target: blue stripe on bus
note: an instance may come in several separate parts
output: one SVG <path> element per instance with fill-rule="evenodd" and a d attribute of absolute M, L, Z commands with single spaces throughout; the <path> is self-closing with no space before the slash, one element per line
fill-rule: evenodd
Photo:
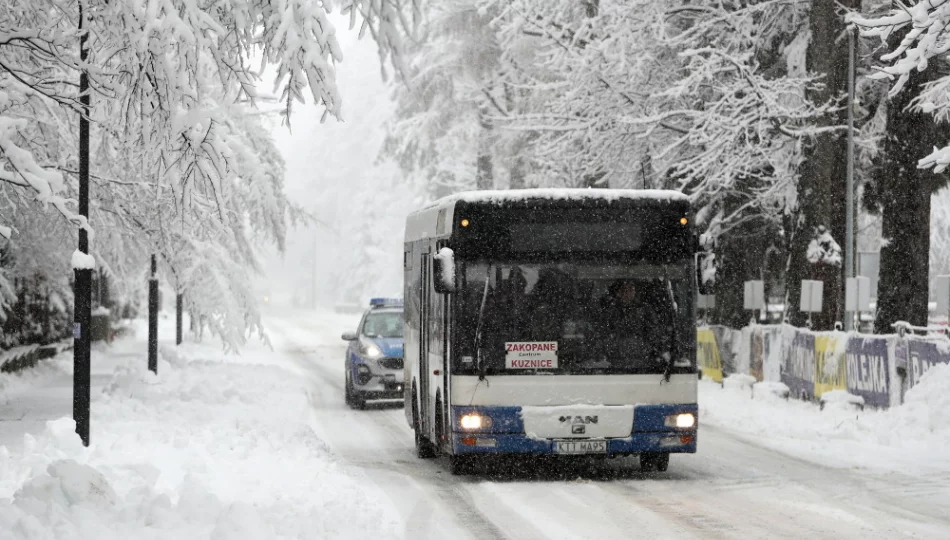
<path fill-rule="evenodd" d="M 647 432 L 680 431 L 675 428 L 665 426 L 665 418 L 670 415 L 685 413 L 692 413 L 698 417 L 698 404 L 664 404 L 662 405 L 639 405 L 635 407 L 634 414 L 634 432 Z"/>
<path fill-rule="evenodd" d="M 453 433 L 453 448 L 455 454 L 554 454 L 554 441 L 531 439 L 522 434 L 488 434 L 472 435 L 461 433 Z M 668 433 L 635 433 L 630 437 L 622 439 L 607 439 L 607 455 L 622 455 L 649 452 L 696 453 L 696 431 L 682 431 L 676 434 Z M 472 438 L 479 439 L 494 439 L 494 446 L 475 445 L 463 444 L 462 438 Z M 667 442 L 673 438 L 686 438 L 686 443 L 671 444 Z"/>

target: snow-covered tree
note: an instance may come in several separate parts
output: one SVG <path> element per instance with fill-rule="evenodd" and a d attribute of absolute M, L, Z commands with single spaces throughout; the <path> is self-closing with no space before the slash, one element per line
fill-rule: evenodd
<path fill-rule="evenodd" d="M 947 2 L 917 2 L 891 10 L 887 14 L 853 15 L 850 20 L 867 36 L 879 38 L 884 42 L 886 53 L 880 56 L 881 63 L 871 77 L 893 81 L 886 105 L 886 131 L 874 178 L 872 197 L 866 199 L 873 210 L 882 214 L 881 268 L 875 328 L 878 332 L 892 332 L 892 323 L 902 320 L 921 325 L 926 324 L 928 316 L 928 278 L 931 231 L 931 194 L 946 184 L 945 170 L 950 161 L 945 137 L 936 124 L 948 120 L 947 86 L 950 82 L 946 67 L 948 49 L 944 33 L 950 14 Z"/>
<path fill-rule="evenodd" d="M 91 76 L 93 147 L 91 224 L 97 235 L 91 246 L 101 264 L 127 281 L 135 281 L 149 252 L 158 252 L 167 263 L 169 279 L 202 294 L 191 294 L 194 309 L 205 314 L 229 345 L 239 345 L 247 331 L 260 325 L 246 273 L 256 270 L 256 244 L 268 241 L 282 247 L 287 219 L 297 213 L 282 192 L 283 164 L 249 108 L 259 102 L 260 72 L 273 65 L 277 76 L 271 81 L 288 122 L 295 103 L 307 97 L 325 108 L 325 115 L 340 116 L 341 100 L 335 85 L 334 63 L 343 59 L 325 5 L 304 0 L 152 1 L 53 0 L 42 3 L 14 0 L 0 6 L 0 167 L 0 193 L 16 212 L 36 211 L 30 200 L 53 206 L 73 228 L 87 223 L 75 213 L 77 88 L 75 82 L 83 69 Z M 0 232 L 14 243 L 28 244 L 7 210 L 0 217 Z M 80 64 L 78 51 L 80 11 L 89 30 L 89 61 Z"/>

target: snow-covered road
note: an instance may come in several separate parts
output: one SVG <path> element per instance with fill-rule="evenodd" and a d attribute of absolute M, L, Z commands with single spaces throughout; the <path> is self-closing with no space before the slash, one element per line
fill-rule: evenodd
<path fill-rule="evenodd" d="M 273 351 L 255 340 L 238 355 L 224 353 L 213 340 L 173 347 L 170 319 L 160 325 L 161 357 L 157 376 L 145 370 L 145 321 L 131 322 L 132 334 L 110 345 L 98 344 L 93 356 L 92 445 L 82 448 L 71 420 L 71 357 L 65 354 L 21 375 L 0 377 L 0 539 L 164 539 L 229 540 L 359 538 L 433 539 L 454 538 L 735 538 L 950 538 L 950 463 L 946 459 L 950 430 L 945 406 L 950 369 L 933 368 L 912 392 L 915 402 L 889 411 L 819 411 L 813 404 L 762 397 L 704 382 L 700 390 L 700 437 L 698 454 L 673 456 L 668 473 L 641 473 L 636 459 L 537 463 L 532 460 L 485 464 L 471 476 L 452 477 L 444 459 L 417 460 L 411 434 L 399 404 L 373 404 L 365 411 L 350 410 L 343 402 L 343 331 L 355 329 L 359 316 L 272 309 L 265 320 Z"/>
<path fill-rule="evenodd" d="M 341 461 L 360 470 L 388 508 L 366 508 L 364 514 L 344 519 L 373 520 L 379 515 L 398 516 L 394 538 L 623 538 L 636 537 L 671 538 L 753 537 L 897 538 L 902 537 L 937 538 L 950 536 L 950 520 L 946 511 L 950 496 L 950 476 L 944 473 L 924 477 L 896 472 L 884 474 L 856 468 L 831 467 L 783 453 L 729 428 L 702 425 L 698 454 L 672 457 L 669 473 L 640 474 L 636 460 L 576 463 L 567 470 L 523 461 L 495 466 L 468 477 L 451 477 L 443 460 L 425 461 L 414 457 L 412 436 L 399 406 L 379 405 L 362 412 L 348 409 L 343 402 L 343 357 L 345 346 L 338 336 L 356 319 L 327 314 L 273 313 L 267 321 L 272 340 L 287 368 L 305 379 L 314 413 L 313 428 Z"/>

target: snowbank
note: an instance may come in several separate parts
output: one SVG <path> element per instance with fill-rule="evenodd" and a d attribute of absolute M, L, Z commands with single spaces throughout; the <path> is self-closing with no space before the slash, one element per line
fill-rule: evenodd
<path fill-rule="evenodd" d="M 22 451 L 0 447 L 0 537 L 13 538 L 210 538 L 215 540 L 273 538 L 361 538 L 387 536 L 393 521 L 373 509 L 381 506 L 361 485 L 361 477 L 338 462 L 311 428 L 312 411 L 303 383 L 287 371 L 266 363 L 266 349 L 246 350 L 242 359 L 224 357 L 216 345 L 188 345 L 160 362 L 157 375 L 147 371 L 141 338 L 132 352 L 119 346 L 109 352 L 121 365 L 102 392 L 93 395 L 91 447 L 83 448 L 69 418 L 47 422 L 43 433 L 25 435 Z"/>
<path fill-rule="evenodd" d="M 750 375 L 740 373 L 736 373 L 727 376 L 723 379 L 722 386 L 726 388 L 743 391 L 751 392 L 754 384 L 756 383 L 756 378 Z"/>
<path fill-rule="evenodd" d="M 905 404 L 885 410 L 868 409 L 860 410 L 854 406 L 860 398 L 843 391 L 829 391 L 824 394 L 836 406 L 827 406 L 822 410 L 814 403 L 782 398 L 781 388 L 766 388 L 757 382 L 751 395 L 745 385 L 725 386 L 702 380 L 700 386 L 700 417 L 704 424 L 751 436 L 757 444 L 831 466 L 847 468 L 856 466 L 887 471 L 926 474 L 930 471 L 949 472 L 950 466 L 945 455 L 950 445 L 950 365 L 936 365 L 923 376 L 919 384 L 907 392 Z"/>

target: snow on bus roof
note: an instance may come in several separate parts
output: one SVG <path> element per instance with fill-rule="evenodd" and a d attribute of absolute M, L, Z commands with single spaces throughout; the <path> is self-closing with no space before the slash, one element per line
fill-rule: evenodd
<path fill-rule="evenodd" d="M 430 207 L 444 205 L 456 202 L 481 202 L 498 203 L 519 201 L 528 199 L 571 200 L 599 199 L 608 201 L 624 199 L 634 199 L 676 201 L 689 201 L 688 196 L 679 191 L 671 190 L 639 189 L 564 188 L 534 188 L 530 189 L 466 191 L 444 197 L 434 202 Z"/>

